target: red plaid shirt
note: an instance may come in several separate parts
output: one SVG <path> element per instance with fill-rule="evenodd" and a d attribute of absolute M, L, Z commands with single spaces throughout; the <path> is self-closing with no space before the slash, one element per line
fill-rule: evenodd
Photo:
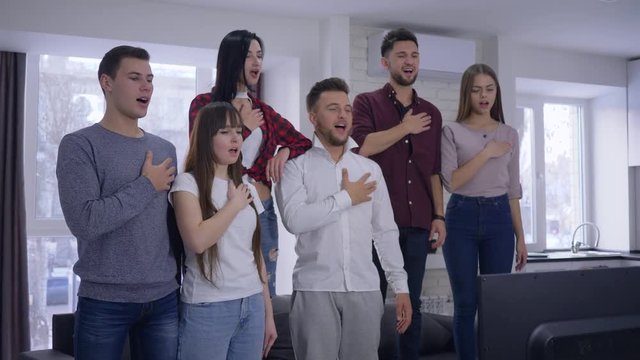
<path fill-rule="evenodd" d="M 262 140 L 258 156 L 250 169 L 245 172 L 252 178 L 263 183 L 271 188 L 271 180 L 266 178 L 266 166 L 268 161 L 274 156 L 277 146 L 285 147 L 290 150 L 289 160 L 302 154 L 312 146 L 311 141 L 295 129 L 293 125 L 279 114 L 275 110 L 265 103 L 254 97 L 250 94 L 254 109 L 258 108 L 262 111 L 265 121 L 261 127 L 262 131 Z M 199 110 L 206 105 L 212 102 L 212 93 L 204 93 L 198 95 L 192 100 L 189 112 L 189 133 L 191 133 L 195 119 Z M 246 138 L 251 132 L 246 126 L 243 131 L 243 137 Z"/>

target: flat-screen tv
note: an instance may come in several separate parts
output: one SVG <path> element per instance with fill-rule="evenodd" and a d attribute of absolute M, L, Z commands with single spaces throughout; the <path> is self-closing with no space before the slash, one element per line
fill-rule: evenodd
<path fill-rule="evenodd" d="M 489 275 L 478 275 L 479 289 L 478 328 L 478 353 L 481 360 L 574 360 L 615 360 L 640 359 L 640 267 L 618 267 L 579 270 Z"/>

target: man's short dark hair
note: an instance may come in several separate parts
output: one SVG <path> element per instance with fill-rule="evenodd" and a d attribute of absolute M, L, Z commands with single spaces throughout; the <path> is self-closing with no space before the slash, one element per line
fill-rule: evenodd
<path fill-rule="evenodd" d="M 405 28 L 399 28 L 390 31 L 386 34 L 382 42 L 381 47 L 381 53 L 382 57 L 386 57 L 393 47 L 395 42 L 402 41 L 413 41 L 418 47 L 418 42 L 415 34 L 407 29 Z"/>
<path fill-rule="evenodd" d="M 107 74 L 110 78 L 114 79 L 123 58 L 132 58 L 149 61 L 150 57 L 149 53 L 143 48 L 121 45 L 110 50 L 105 54 L 100 63 L 98 71 L 99 80 L 102 74 Z"/>
<path fill-rule="evenodd" d="M 332 91 L 340 91 L 349 94 L 349 88 L 347 84 L 343 79 L 335 77 L 330 78 L 317 82 L 316 82 L 307 95 L 306 100 L 307 110 L 310 111 L 314 108 L 318 100 L 323 92 Z"/>

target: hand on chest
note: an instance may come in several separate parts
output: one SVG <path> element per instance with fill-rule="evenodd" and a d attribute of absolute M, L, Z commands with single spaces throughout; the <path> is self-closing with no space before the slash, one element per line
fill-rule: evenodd
<path fill-rule="evenodd" d="M 509 161 L 513 152 L 513 146 L 514 146 L 508 138 L 502 134 L 496 131 L 492 131 L 486 132 L 479 131 L 475 132 L 470 132 L 463 138 L 456 142 L 456 146 L 460 163 L 463 164 L 475 157 L 484 150 L 489 156 L 491 161 Z"/>
<path fill-rule="evenodd" d="M 331 163 L 327 161 L 321 164 L 312 164 L 304 176 L 304 182 L 308 198 L 312 202 L 317 201 L 333 195 L 340 191 L 345 189 L 345 185 L 362 183 L 362 185 L 369 184 L 376 181 L 370 169 L 367 169 L 357 163 L 341 161 L 337 163 Z M 346 174 L 343 174 L 343 169 L 347 169 Z"/>

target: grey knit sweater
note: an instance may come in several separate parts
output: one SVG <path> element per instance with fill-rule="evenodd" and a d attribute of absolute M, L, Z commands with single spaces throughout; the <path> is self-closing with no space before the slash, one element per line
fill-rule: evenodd
<path fill-rule="evenodd" d="M 172 255 L 167 222 L 168 202 L 166 191 L 157 192 L 150 181 L 140 174 L 147 150 L 153 151 L 153 164 L 157 165 L 168 157 L 176 159 L 175 147 L 166 140 L 148 133 L 141 138 L 131 138 L 115 133 L 96 124 L 65 136 L 60 143 L 56 170 L 60 200 L 65 220 L 72 233 L 77 239 L 79 260 L 74 266 L 74 272 L 80 276 L 81 280 L 78 296 L 107 301 L 141 303 L 159 299 L 177 288 L 175 259 Z"/>

